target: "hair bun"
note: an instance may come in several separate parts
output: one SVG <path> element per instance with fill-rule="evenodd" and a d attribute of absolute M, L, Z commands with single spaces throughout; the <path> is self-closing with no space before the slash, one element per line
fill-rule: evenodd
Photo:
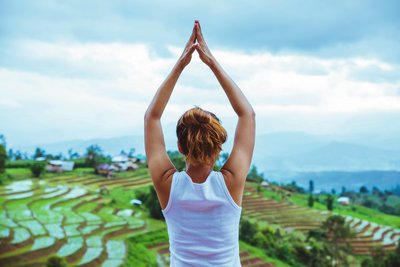
<path fill-rule="evenodd" d="M 222 144 L 226 141 L 227 135 L 226 131 L 222 126 L 218 118 L 212 113 L 204 110 L 198 107 L 195 107 L 185 112 L 181 117 L 178 122 L 176 131 L 181 152 L 185 155 L 187 162 L 195 164 L 214 164 L 214 163 L 222 149 Z"/>
<path fill-rule="evenodd" d="M 190 110 L 193 112 L 188 113 L 187 116 L 183 117 L 182 119 L 182 123 L 186 126 L 188 127 L 201 125 L 210 123 L 212 121 L 212 117 L 210 113 L 198 107 L 196 107 Z"/>

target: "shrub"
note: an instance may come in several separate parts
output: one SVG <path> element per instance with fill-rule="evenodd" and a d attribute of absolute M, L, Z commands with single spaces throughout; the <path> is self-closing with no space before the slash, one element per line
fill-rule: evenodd
<path fill-rule="evenodd" d="M 165 218 L 164 217 L 162 213 L 160 204 L 158 199 L 157 194 L 153 186 L 149 187 L 150 192 L 145 192 L 141 191 L 137 192 L 136 197 L 138 199 L 142 201 L 147 209 L 148 209 L 150 217 L 157 219 L 163 220 Z"/>
<path fill-rule="evenodd" d="M 7 161 L 6 164 L 6 168 L 30 168 L 30 166 L 36 161 L 30 160 L 15 160 L 11 161 Z"/>
<path fill-rule="evenodd" d="M 43 162 L 36 162 L 34 163 L 30 166 L 30 167 L 33 177 L 39 178 L 44 171 L 45 169 L 45 163 Z"/>
<path fill-rule="evenodd" d="M 46 263 L 46 267 L 66 267 L 67 265 L 67 264 L 64 258 L 56 256 L 49 257 Z"/>
<path fill-rule="evenodd" d="M 250 244 L 255 245 L 255 237 L 257 233 L 258 229 L 258 225 L 255 223 L 250 222 L 249 220 L 243 219 L 240 221 L 239 234 L 240 240 L 241 240 Z"/>
<path fill-rule="evenodd" d="M 314 199 L 312 194 L 309 194 L 308 201 L 308 205 L 309 207 L 313 207 L 314 203 Z"/>
<path fill-rule="evenodd" d="M 128 253 L 127 258 L 125 262 L 124 267 L 132 266 L 141 267 L 154 267 L 158 266 L 154 252 L 147 249 L 144 245 L 140 244 L 134 244 L 130 242 L 128 244 Z"/>
<path fill-rule="evenodd" d="M 5 167 L 6 163 L 7 155 L 5 147 L 1 144 L 0 145 L 0 174 L 4 172 L 5 171 Z"/>
<path fill-rule="evenodd" d="M 334 200 L 332 196 L 330 195 L 328 195 L 326 200 L 327 208 L 330 212 L 331 211 L 333 210 L 333 202 Z"/>

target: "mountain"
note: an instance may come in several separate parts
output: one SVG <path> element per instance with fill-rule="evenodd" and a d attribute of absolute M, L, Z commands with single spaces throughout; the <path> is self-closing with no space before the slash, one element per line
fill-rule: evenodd
<path fill-rule="evenodd" d="M 268 172 L 283 172 L 287 173 L 305 171 L 356 171 L 379 170 L 400 170 L 400 151 L 387 149 L 388 143 L 381 147 L 375 147 L 367 145 L 365 139 L 359 139 L 365 144 L 360 144 L 354 143 L 358 140 L 353 137 L 333 135 L 315 135 L 299 132 L 281 132 L 277 133 L 270 133 L 257 135 L 253 160 L 260 170 Z M 129 151 L 131 148 L 135 148 L 136 152 L 140 154 L 144 153 L 143 135 L 133 135 L 111 138 L 101 138 L 86 140 L 73 140 L 49 144 L 42 144 L 38 145 L 48 153 L 55 154 L 62 152 L 64 155 L 68 155 L 68 150 L 71 149 L 81 154 L 85 152 L 87 147 L 93 144 L 97 144 L 102 148 L 104 153 L 112 155 L 119 154 L 121 150 Z M 176 139 L 171 129 L 172 134 L 166 135 L 166 145 L 168 149 L 176 150 Z M 13 147 L 32 155 L 37 146 Z M 224 151 L 230 151 L 232 144 L 232 137 L 224 147 Z M 375 140 L 370 138 L 370 143 Z"/>
<path fill-rule="evenodd" d="M 103 152 L 106 154 L 114 155 L 119 154 L 124 149 L 127 153 L 131 148 L 135 148 L 138 153 L 144 153 L 143 135 L 133 135 L 131 136 L 126 136 L 111 138 L 100 138 L 85 140 L 72 140 L 54 143 L 44 144 L 39 144 L 36 146 L 27 146 L 17 147 L 13 148 L 14 150 L 19 149 L 19 150 L 28 152 L 29 155 L 33 154 L 35 149 L 39 147 L 43 149 L 48 153 L 53 154 L 63 153 L 63 155 L 68 155 L 68 150 L 71 149 L 81 155 L 85 153 L 87 147 L 95 144 L 101 147 Z"/>

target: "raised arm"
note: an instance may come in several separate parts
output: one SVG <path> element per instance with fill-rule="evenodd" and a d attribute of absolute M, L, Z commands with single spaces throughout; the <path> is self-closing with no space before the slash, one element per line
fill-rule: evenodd
<path fill-rule="evenodd" d="M 196 48 L 202 61 L 210 67 L 222 87 L 228 98 L 231 105 L 238 117 L 238 121 L 235 133 L 234 144 L 230 156 L 222 168 L 221 171 L 228 183 L 227 184 L 232 196 L 237 203 L 241 203 L 241 198 L 246 178 L 251 162 L 255 141 L 255 113 L 252 107 L 240 89 L 223 69 L 211 53 L 207 46 L 202 34 L 201 28 L 198 22 L 196 26 L 198 44 Z"/>
<path fill-rule="evenodd" d="M 145 114 L 144 121 L 145 149 L 148 167 L 154 184 L 160 199 L 161 204 L 163 204 L 162 195 L 163 186 L 168 179 L 174 173 L 175 169 L 166 152 L 165 143 L 160 120 L 166 106 L 177 81 L 183 70 L 190 62 L 192 54 L 195 48 L 196 32 L 194 27 L 192 34 L 189 39 L 181 56 L 165 80 L 161 85 L 156 93 Z"/>

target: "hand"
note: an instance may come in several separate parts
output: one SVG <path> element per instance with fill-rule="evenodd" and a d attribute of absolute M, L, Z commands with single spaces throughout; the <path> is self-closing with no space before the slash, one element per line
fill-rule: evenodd
<path fill-rule="evenodd" d="M 194 27 L 193 30 L 193 31 L 189 39 L 181 56 L 178 61 L 178 64 L 183 68 L 187 66 L 190 63 L 193 51 L 195 50 L 196 44 L 195 45 L 196 39 L 196 22 Z"/>
<path fill-rule="evenodd" d="M 205 41 L 201 30 L 200 24 L 197 20 L 195 23 L 196 37 L 198 42 L 199 43 L 195 44 L 195 48 L 199 54 L 200 59 L 207 65 L 210 67 L 214 64 L 215 60 L 215 59 L 211 53 Z"/>

